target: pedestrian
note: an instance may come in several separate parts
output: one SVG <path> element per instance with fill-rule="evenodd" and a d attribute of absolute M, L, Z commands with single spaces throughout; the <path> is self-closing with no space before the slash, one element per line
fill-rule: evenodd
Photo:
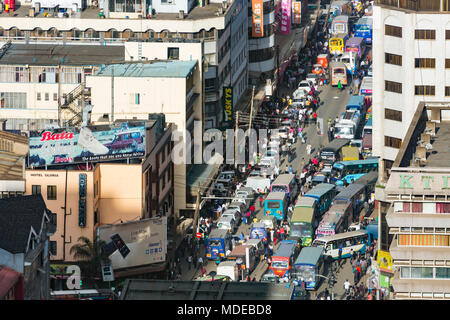
<path fill-rule="evenodd" d="M 344 283 L 345 294 L 348 295 L 350 290 L 350 283 L 347 278 L 346 281 Z"/>
<path fill-rule="evenodd" d="M 198 258 L 198 265 L 201 267 L 203 267 L 203 260 L 201 256 Z"/>
<path fill-rule="evenodd" d="M 202 266 L 201 270 L 202 276 L 205 276 L 207 272 L 206 268 L 204 267 L 206 266 Z"/>
<path fill-rule="evenodd" d="M 189 255 L 187 258 L 188 266 L 188 270 L 192 269 L 191 268 L 192 260 L 192 255 Z"/>
<path fill-rule="evenodd" d="M 339 267 L 340 265 L 341 267 L 341 262 L 342 256 L 343 246 L 341 242 L 339 245 L 338 256 Z"/>
<path fill-rule="evenodd" d="M 341 90 L 342 90 L 342 85 L 340 79 L 338 82 L 338 89 Z"/>
<path fill-rule="evenodd" d="M 262 195 L 260 195 L 259 198 L 259 203 L 261 209 L 263 206 L 264 199 Z"/>
<path fill-rule="evenodd" d="M 220 263 L 221 261 L 221 260 L 219 255 L 217 255 L 216 261 L 215 262 L 217 267 Z"/>

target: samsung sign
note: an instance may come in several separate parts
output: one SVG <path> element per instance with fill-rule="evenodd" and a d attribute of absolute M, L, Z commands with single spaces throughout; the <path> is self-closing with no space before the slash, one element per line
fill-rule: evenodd
<path fill-rule="evenodd" d="M 32 134 L 29 140 L 29 157 L 28 166 L 32 166 L 36 167 L 48 165 L 57 165 L 116 160 L 130 158 L 143 157 L 145 154 L 145 141 L 146 127 L 145 122 L 140 122 L 125 122 L 115 126 L 106 125 L 77 128 L 49 130 L 39 133 Z"/>

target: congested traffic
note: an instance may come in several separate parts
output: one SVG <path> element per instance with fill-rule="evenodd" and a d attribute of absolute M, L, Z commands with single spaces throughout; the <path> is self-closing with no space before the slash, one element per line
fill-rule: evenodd
<path fill-rule="evenodd" d="M 378 159 L 372 156 L 372 127 L 371 96 L 372 92 L 371 55 L 372 31 L 371 7 L 360 1 L 333 1 L 322 10 L 317 22 L 317 33 L 285 71 L 285 95 L 267 98 L 254 118 L 254 128 L 267 128 L 269 134 L 260 141 L 266 151 L 250 156 L 247 164 L 235 166 L 225 165 L 215 181 L 208 198 L 208 210 L 202 213 L 194 230 L 199 242 L 190 246 L 197 249 L 204 248 L 205 263 L 201 265 L 195 280 L 288 282 L 296 287 L 292 299 L 306 299 L 311 296 L 331 299 L 330 290 L 347 280 L 340 268 L 348 259 L 354 278 L 353 291 L 345 289 L 345 294 L 333 298 L 367 298 L 371 290 L 360 281 L 368 269 L 378 234 L 378 225 L 374 211 L 374 190 L 378 175 Z M 361 271 L 360 265 L 364 260 L 365 270 Z"/>

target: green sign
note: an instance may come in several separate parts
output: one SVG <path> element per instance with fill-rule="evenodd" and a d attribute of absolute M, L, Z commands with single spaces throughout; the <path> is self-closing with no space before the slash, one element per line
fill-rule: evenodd
<path fill-rule="evenodd" d="M 231 87 L 223 87 L 223 98 L 222 96 L 223 101 L 224 117 L 224 122 L 231 122 L 233 119 L 233 88 Z"/>

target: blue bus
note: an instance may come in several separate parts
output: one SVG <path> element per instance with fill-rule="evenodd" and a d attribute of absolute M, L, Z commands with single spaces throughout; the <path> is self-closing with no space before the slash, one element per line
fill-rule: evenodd
<path fill-rule="evenodd" d="M 325 264 L 322 247 L 304 247 L 301 251 L 296 260 L 294 265 L 295 271 L 295 278 L 299 283 L 304 282 L 306 290 L 315 290 L 318 286 L 323 278 L 317 276 L 320 275 L 324 275 L 324 269 Z"/>
<path fill-rule="evenodd" d="M 224 257 L 227 250 L 227 244 L 228 246 L 227 237 L 227 230 L 221 229 L 213 229 L 210 233 L 206 241 L 206 257 L 211 260 L 216 260 L 218 256 Z"/>
<path fill-rule="evenodd" d="M 322 183 L 317 185 L 312 189 L 305 194 L 304 193 L 304 197 L 310 197 L 316 199 L 318 211 L 318 215 L 320 216 L 327 211 L 331 204 L 333 200 L 336 193 L 335 185 L 326 183 Z"/>
<path fill-rule="evenodd" d="M 332 168 L 331 173 L 330 181 L 335 184 L 339 186 L 344 185 L 344 179 L 349 185 L 352 181 L 355 181 L 366 174 L 370 172 L 378 170 L 378 159 L 366 159 L 368 160 L 342 161 L 334 163 Z"/>
<path fill-rule="evenodd" d="M 288 203 L 287 196 L 285 192 L 270 192 L 264 202 L 264 215 L 269 216 L 274 216 L 278 220 L 285 220 L 287 216 L 287 211 Z"/>
<path fill-rule="evenodd" d="M 360 37 L 364 38 L 364 39 L 367 44 L 371 44 L 372 42 L 373 19 L 371 16 L 370 16 L 363 16 L 363 17 L 359 19 L 355 25 L 355 31 L 354 36 L 356 37 Z"/>
<path fill-rule="evenodd" d="M 267 241 L 267 232 L 265 223 L 261 222 L 256 222 L 251 225 L 250 235 L 250 239 L 259 239 L 263 240 L 266 239 Z"/>

